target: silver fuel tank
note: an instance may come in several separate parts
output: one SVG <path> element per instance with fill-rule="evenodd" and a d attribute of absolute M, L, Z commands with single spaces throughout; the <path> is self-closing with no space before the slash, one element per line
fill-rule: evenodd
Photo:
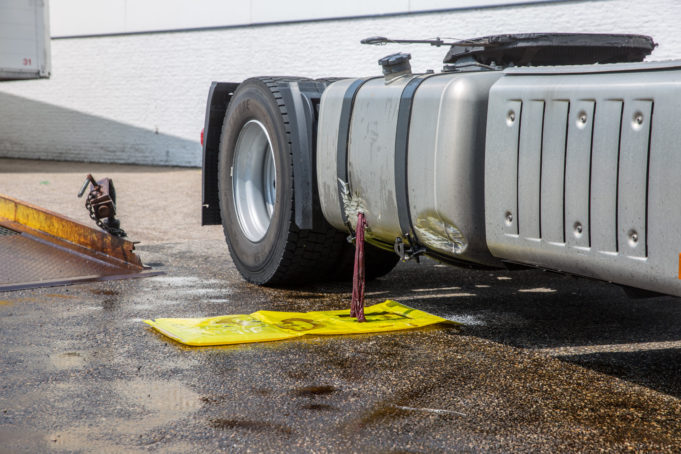
<path fill-rule="evenodd" d="M 318 127 L 317 160 L 317 180 L 322 210 L 327 221 L 340 230 L 354 229 L 359 210 L 365 213 L 368 225 L 366 238 L 375 244 L 392 247 L 398 237 L 404 244 L 426 249 L 426 253 L 432 256 L 495 265 L 500 263 L 489 253 L 485 239 L 484 184 L 484 159 L 488 96 L 490 88 L 501 76 L 501 72 L 484 71 L 425 75 L 407 75 L 388 81 L 382 77 L 339 81 L 327 87 L 321 99 Z"/>

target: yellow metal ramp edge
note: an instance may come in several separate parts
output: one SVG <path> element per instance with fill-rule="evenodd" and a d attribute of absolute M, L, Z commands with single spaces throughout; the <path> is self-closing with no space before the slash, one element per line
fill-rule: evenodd
<path fill-rule="evenodd" d="M 0 194 L 0 291 L 6 291 L 37 287 L 61 285 L 87 281 L 130 278 L 162 274 L 144 266 L 141 260 L 134 252 L 134 243 L 90 227 L 45 209 Z"/>

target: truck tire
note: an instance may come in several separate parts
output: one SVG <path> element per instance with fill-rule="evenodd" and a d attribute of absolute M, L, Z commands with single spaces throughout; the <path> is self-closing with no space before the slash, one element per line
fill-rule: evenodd
<path fill-rule="evenodd" d="M 294 224 L 293 165 L 289 124 L 287 111 L 278 89 L 278 83 L 301 80 L 294 78 L 251 78 L 240 84 L 229 105 L 222 128 L 218 164 L 218 180 L 220 208 L 224 233 L 234 264 L 245 279 L 258 285 L 291 285 L 314 282 L 328 278 L 342 247 L 338 240 L 338 232 L 327 224 L 322 230 L 301 230 Z"/>
<path fill-rule="evenodd" d="M 369 244 L 365 244 L 365 271 L 367 280 L 373 280 L 389 273 L 398 263 L 400 259 L 396 253 L 392 251 L 387 251 Z"/>
<path fill-rule="evenodd" d="M 399 256 L 393 252 L 385 250 L 367 243 L 365 243 L 365 274 L 366 280 L 370 281 L 381 277 L 387 274 L 396 266 L 399 261 Z M 331 278 L 338 281 L 347 281 L 352 279 L 354 265 L 355 247 L 346 241 L 334 273 Z"/>
<path fill-rule="evenodd" d="M 320 229 L 300 230 L 294 222 L 294 181 L 289 119 L 286 106 L 279 92 L 279 83 L 302 80 L 298 78 L 263 78 L 249 79 L 240 84 L 229 105 L 222 128 L 218 161 L 218 190 L 223 229 L 233 263 L 246 280 L 259 285 L 284 286 L 304 284 L 333 279 L 348 279 L 352 277 L 354 247 L 346 241 L 347 234 L 340 232 L 324 221 Z M 392 269 L 398 260 L 397 256 L 367 244 L 366 276 L 370 279 L 383 275 Z"/>

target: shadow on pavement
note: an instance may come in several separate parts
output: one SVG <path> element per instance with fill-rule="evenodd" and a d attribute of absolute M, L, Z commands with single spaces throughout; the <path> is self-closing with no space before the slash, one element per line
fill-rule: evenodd
<path fill-rule="evenodd" d="M 645 299 L 631 299 L 616 285 L 536 270 L 508 271 L 477 270 L 444 266 L 429 260 L 420 265 L 413 263 L 401 264 L 387 276 L 367 284 L 367 304 L 389 299 L 465 324 L 460 334 L 483 338 L 514 347 L 539 351 L 559 359 L 642 385 L 681 398 L 681 347 L 681 306 L 681 300 L 675 297 L 660 297 Z M 292 290 L 277 290 L 276 294 L 311 300 L 316 305 L 323 305 L 325 301 L 349 299 L 351 283 L 335 283 Z M 659 350 L 651 349 L 647 343 L 671 343 L 670 347 Z M 560 349 L 584 348 L 584 353 L 566 354 Z M 625 344 L 630 351 L 606 351 Z"/>
<path fill-rule="evenodd" d="M 201 161 L 201 146 L 198 142 L 143 128 L 79 111 L 0 92 L 0 110 L 3 120 L 0 124 L 0 157 L 53 159 L 58 156 L 60 160 L 92 162 L 132 162 L 154 165 L 167 165 L 172 163 L 197 167 Z"/>
<path fill-rule="evenodd" d="M 678 398 L 681 397 L 681 348 L 670 348 L 670 349 L 635 352 L 598 353 L 563 357 L 559 359 L 612 376 L 635 383 Z"/>

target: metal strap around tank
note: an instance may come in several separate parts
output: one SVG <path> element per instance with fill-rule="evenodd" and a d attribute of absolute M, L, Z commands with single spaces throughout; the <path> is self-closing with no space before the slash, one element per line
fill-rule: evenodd
<path fill-rule="evenodd" d="M 348 147 L 351 118 L 355 100 L 359 89 L 367 82 L 378 77 L 356 79 L 346 90 L 344 96 L 340 115 L 337 146 L 337 179 L 349 185 L 348 176 Z M 347 226 L 350 231 L 352 231 L 348 220 L 343 201 L 343 189 L 339 181 L 337 181 L 340 210 L 343 222 Z"/>
<path fill-rule="evenodd" d="M 408 148 L 410 121 L 414 95 L 420 84 L 431 75 L 427 75 L 415 78 L 408 82 L 401 95 L 398 113 L 395 144 L 395 166 L 394 170 L 395 174 L 396 198 L 399 222 L 401 231 L 404 236 L 409 235 L 413 242 L 419 243 L 413 228 L 409 204 L 408 189 Z"/>

